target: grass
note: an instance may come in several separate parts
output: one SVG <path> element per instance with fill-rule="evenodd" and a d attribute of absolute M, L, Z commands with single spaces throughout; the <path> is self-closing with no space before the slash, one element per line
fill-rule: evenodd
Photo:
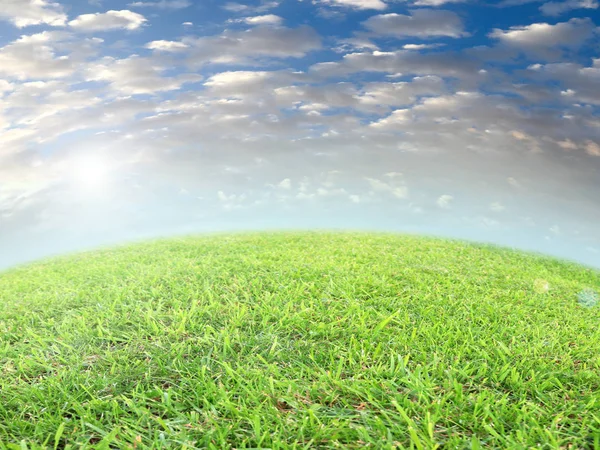
<path fill-rule="evenodd" d="M 571 449 L 600 448 L 600 308 L 578 303 L 578 295 L 600 291 L 600 272 L 576 264 L 498 247 L 407 235 L 321 232 L 281 232 L 203 236 L 160 240 L 50 259 L 0 273 L 0 449 L 81 448 L 109 449 L 334 448 L 452 448 L 558 448 Z"/>

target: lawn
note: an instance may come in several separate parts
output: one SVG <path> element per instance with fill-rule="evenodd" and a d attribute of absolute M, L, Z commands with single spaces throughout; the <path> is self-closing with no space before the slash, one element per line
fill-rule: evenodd
<path fill-rule="evenodd" d="M 585 449 L 600 448 L 600 306 L 593 306 L 600 288 L 600 271 L 580 265 L 493 246 L 417 236 L 382 233 L 297 231 L 209 235 L 158 240 L 50 259 L 0 272 L 0 449 L 83 448 L 105 449 L 346 448 L 408 449 L 457 448 L 544 448 Z"/>

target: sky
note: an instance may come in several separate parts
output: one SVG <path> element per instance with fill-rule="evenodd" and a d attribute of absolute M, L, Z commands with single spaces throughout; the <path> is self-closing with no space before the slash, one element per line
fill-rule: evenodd
<path fill-rule="evenodd" d="M 600 12 L 598 0 L 537 1 L 529 0 L 260 0 L 233 2 L 210 0 L 154 0 L 129 2 L 121 0 L 0 0 L 0 269 L 51 255 L 155 237 L 228 230 L 318 229 L 396 231 L 488 242 L 542 253 L 600 268 Z"/>

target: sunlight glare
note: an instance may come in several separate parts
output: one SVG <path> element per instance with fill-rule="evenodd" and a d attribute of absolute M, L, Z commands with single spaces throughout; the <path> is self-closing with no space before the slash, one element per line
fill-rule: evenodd
<path fill-rule="evenodd" d="M 86 155 L 76 159 L 72 167 L 72 175 L 75 182 L 79 187 L 88 190 L 97 190 L 107 186 L 109 171 L 109 167 L 106 160 L 96 155 Z"/>

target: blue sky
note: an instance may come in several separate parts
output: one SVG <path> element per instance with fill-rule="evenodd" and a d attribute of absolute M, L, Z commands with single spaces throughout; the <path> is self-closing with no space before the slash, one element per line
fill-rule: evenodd
<path fill-rule="evenodd" d="M 272 0 L 235 2 L 179 0 L 128 2 L 109 0 L 71 1 L 5 0 L 0 3 L 0 268 L 46 255 L 146 237 L 232 229 L 321 228 L 392 230 L 465 238 L 538 251 L 600 267 L 600 116 L 600 11 L 597 0 L 479 2 L 472 0 Z"/>

